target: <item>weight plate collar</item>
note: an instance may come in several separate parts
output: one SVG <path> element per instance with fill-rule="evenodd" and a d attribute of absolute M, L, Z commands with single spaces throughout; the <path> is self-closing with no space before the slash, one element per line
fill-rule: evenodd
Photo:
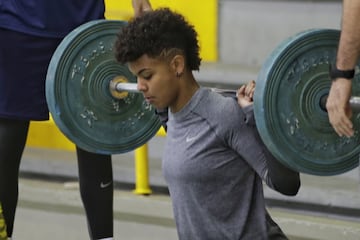
<path fill-rule="evenodd" d="M 106 20 L 95 20 L 80 26 L 67 35 L 57 48 L 51 60 L 48 70 L 46 82 L 46 96 L 49 109 L 56 124 L 65 135 L 78 146 L 88 151 L 104 154 L 112 154 L 128 152 L 144 144 L 154 136 L 161 125 L 158 117 L 154 114 L 155 109 L 144 101 L 142 94 L 129 93 L 127 97 L 122 99 L 117 99 L 112 96 L 109 89 L 110 81 L 116 77 L 122 76 L 130 82 L 136 82 L 136 78 L 130 73 L 126 66 L 121 65 L 116 61 L 113 50 L 113 46 L 117 33 L 126 23 L 122 21 Z"/>

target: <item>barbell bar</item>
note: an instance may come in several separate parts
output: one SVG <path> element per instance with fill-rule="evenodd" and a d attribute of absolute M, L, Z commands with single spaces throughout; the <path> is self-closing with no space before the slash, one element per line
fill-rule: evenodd
<path fill-rule="evenodd" d="M 138 93 L 140 92 L 137 87 L 137 84 L 133 83 L 119 82 L 113 82 L 113 80 L 110 84 L 110 91 L 113 92 L 123 93 L 124 92 L 133 92 Z M 213 88 L 208 88 L 212 91 L 222 94 L 230 94 L 236 96 L 236 94 L 237 90 L 231 89 Z M 116 97 L 115 95 L 114 97 Z"/>
<path fill-rule="evenodd" d="M 127 97 L 129 92 L 134 93 L 140 93 L 140 92 L 137 88 L 137 84 L 133 83 L 129 83 L 125 78 L 121 77 L 120 78 L 124 81 L 118 81 L 119 77 L 114 78 L 116 79 L 111 80 L 109 87 L 109 89 L 113 97 L 116 98 L 121 99 Z M 209 87 L 210 90 L 218 93 L 226 95 L 227 94 L 236 96 L 236 91 L 238 90 L 231 89 L 213 88 Z"/>
<path fill-rule="evenodd" d="M 359 132 L 355 130 L 355 136 L 351 138 L 338 137 L 329 123 L 325 105 L 331 84 L 328 74 L 329 65 L 335 60 L 340 31 L 331 29 L 309 29 L 286 39 L 266 58 L 257 77 L 254 98 L 254 111 L 257 128 L 265 145 L 279 161 L 293 169 L 304 173 L 316 175 L 334 175 L 346 172 L 358 166 L 360 149 L 359 144 Z M 55 51 L 49 65 L 46 81 L 46 96 L 49 110 L 56 124 L 66 137 L 80 147 L 91 152 L 106 154 L 117 154 L 131 151 L 144 144 L 156 134 L 161 125 L 154 108 L 145 101 L 142 94 L 138 94 L 136 79 L 126 66 L 120 64 L 116 61 L 113 50 L 113 45 L 119 30 L 127 23 L 122 21 L 108 20 L 95 20 L 80 26 L 66 36 Z M 352 96 L 360 96 L 359 75 L 356 73 L 353 83 Z M 354 110 L 359 109 L 360 101 L 359 97 L 351 97 L 350 103 Z M 212 88 L 212 90 L 224 94 L 235 94 L 237 90 Z M 360 129 L 358 113 L 354 111 L 353 117 L 354 129 Z"/>
<path fill-rule="evenodd" d="M 128 92 L 141 93 L 138 89 L 136 83 L 129 83 L 119 82 L 114 84 L 110 84 L 110 91 L 112 91 L 120 93 L 126 93 L 124 94 L 125 96 Z M 215 88 L 209 87 L 210 90 L 217 93 L 227 95 L 231 95 L 236 98 L 237 90 L 238 89 L 231 89 Z M 358 112 L 360 111 L 360 97 L 356 96 L 351 96 L 349 100 L 349 102 L 350 106 L 353 111 Z M 327 111 L 326 108 L 326 102 L 328 95 L 326 94 L 321 97 L 319 102 L 319 106 L 325 111 Z M 117 97 L 116 95 L 113 97 Z"/>

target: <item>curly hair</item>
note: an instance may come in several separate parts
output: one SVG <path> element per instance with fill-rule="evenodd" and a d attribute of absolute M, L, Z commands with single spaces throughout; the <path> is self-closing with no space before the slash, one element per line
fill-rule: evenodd
<path fill-rule="evenodd" d="M 197 33 L 192 25 L 189 24 L 182 15 L 174 12 L 167 8 L 162 8 L 152 11 L 146 12 L 142 15 L 129 21 L 127 25 L 120 30 L 115 43 L 115 58 L 122 64 L 136 60 L 145 54 L 152 58 L 163 58 L 170 57 L 174 54 L 181 53 L 185 56 L 186 62 L 186 66 L 191 70 L 199 70 L 201 59 L 199 56 L 199 47 L 197 37 Z"/>

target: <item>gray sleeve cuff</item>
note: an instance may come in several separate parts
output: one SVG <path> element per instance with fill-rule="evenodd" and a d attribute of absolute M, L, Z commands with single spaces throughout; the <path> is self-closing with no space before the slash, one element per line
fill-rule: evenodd
<path fill-rule="evenodd" d="M 248 106 L 244 108 L 243 107 L 243 111 L 245 114 L 246 118 L 245 123 L 249 125 L 254 126 L 256 125 L 254 114 L 253 104 Z"/>

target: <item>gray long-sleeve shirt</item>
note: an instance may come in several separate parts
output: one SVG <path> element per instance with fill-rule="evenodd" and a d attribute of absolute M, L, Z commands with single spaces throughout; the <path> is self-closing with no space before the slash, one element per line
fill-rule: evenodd
<path fill-rule="evenodd" d="M 269 238 L 269 226 L 276 224 L 267 215 L 264 201 L 262 181 L 271 187 L 277 189 L 269 176 L 268 160 L 273 157 L 265 147 L 259 137 L 255 126 L 252 108 L 241 109 L 236 101 L 228 97 L 224 97 L 205 88 L 200 88 L 185 107 L 177 113 L 169 113 L 167 137 L 163 158 L 163 172 L 168 185 L 173 204 L 174 215 L 180 240 L 232 240 L 247 239 L 252 240 Z M 297 179 L 299 173 L 286 175 Z M 283 179 L 283 183 L 276 184 L 286 184 L 287 179 Z M 293 186 L 297 192 L 299 186 Z"/>

